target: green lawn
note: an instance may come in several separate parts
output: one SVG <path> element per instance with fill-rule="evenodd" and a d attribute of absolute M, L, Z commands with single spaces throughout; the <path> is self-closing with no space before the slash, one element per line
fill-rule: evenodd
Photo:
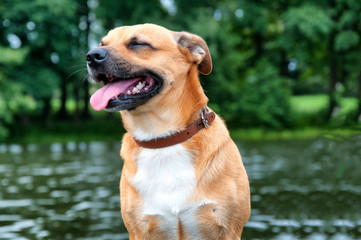
<path fill-rule="evenodd" d="M 337 128 L 333 129 L 329 128 L 305 127 L 307 128 L 302 128 L 290 130 L 272 130 L 259 128 L 245 129 L 240 129 L 230 130 L 231 137 L 236 140 L 258 141 L 261 140 L 269 140 L 271 141 L 278 140 L 285 141 L 283 140 L 306 139 L 310 139 L 319 137 L 323 137 L 334 140 L 342 140 L 342 138 L 350 137 L 351 136 L 361 134 L 361 127 L 343 128 Z"/>
<path fill-rule="evenodd" d="M 292 96 L 290 101 L 291 107 L 291 108 L 295 113 L 300 114 L 304 114 L 309 115 L 316 114 L 323 110 L 327 109 L 328 101 L 328 96 L 324 94 L 319 94 L 321 95 L 312 95 L 296 96 Z M 340 114 L 345 115 L 343 114 L 348 114 L 353 111 L 356 110 L 357 106 L 357 99 L 355 98 L 345 97 L 347 98 L 342 98 L 341 103 L 340 102 L 341 106 Z"/>
<path fill-rule="evenodd" d="M 341 101 L 341 114 L 347 114 L 357 109 L 357 99 L 355 98 L 343 98 Z"/>
<path fill-rule="evenodd" d="M 293 111 L 299 114 L 316 114 L 320 112 L 322 110 L 327 108 L 328 99 L 327 95 L 306 95 L 302 96 L 292 96 L 290 100 L 291 108 Z"/>

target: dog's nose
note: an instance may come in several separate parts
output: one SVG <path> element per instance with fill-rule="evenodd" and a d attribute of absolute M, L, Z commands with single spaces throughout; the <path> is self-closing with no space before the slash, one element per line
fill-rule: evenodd
<path fill-rule="evenodd" d="M 92 67 L 95 67 L 103 63 L 104 63 L 105 59 L 106 61 L 108 57 L 108 52 L 104 49 L 100 48 L 96 48 L 94 49 L 89 51 L 86 57 L 88 65 Z"/>

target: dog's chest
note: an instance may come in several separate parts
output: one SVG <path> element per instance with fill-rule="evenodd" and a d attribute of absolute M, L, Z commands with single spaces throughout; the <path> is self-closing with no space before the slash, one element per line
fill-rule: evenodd
<path fill-rule="evenodd" d="M 186 202 L 195 186 L 195 172 L 194 165 L 192 161 L 192 153 L 186 149 L 181 145 L 179 144 L 171 147 L 159 149 L 143 149 L 136 158 L 137 164 L 137 172 L 132 181 L 132 183 L 139 193 L 143 201 L 143 214 L 148 215 L 161 216 L 164 218 L 173 218 L 178 215 L 179 212 L 186 207 Z"/>

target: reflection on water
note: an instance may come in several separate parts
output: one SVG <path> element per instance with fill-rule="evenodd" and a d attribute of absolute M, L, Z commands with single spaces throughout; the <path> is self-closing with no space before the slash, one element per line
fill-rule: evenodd
<path fill-rule="evenodd" d="M 120 143 L 105 143 L 101 142 L 81 143 L 70 142 L 65 144 L 56 143 L 48 145 L 32 144 L 25 145 L 11 144 L 0 144 L 0 239 L 22 240 L 27 239 L 61 239 L 114 240 L 129 239 L 121 219 L 119 201 L 119 179 L 121 172 L 122 162 L 119 156 Z M 341 141 L 330 140 L 325 138 L 309 141 L 269 142 L 238 142 L 250 180 L 252 196 L 252 216 L 244 231 L 244 239 L 314 239 L 318 240 L 329 239 L 361 239 L 361 187 L 360 182 L 361 136 Z"/>
<path fill-rule="evenodd" d="M 250 179 L 252 199 L 252 215 L 245 231 L 246 239 L 262 238 L 271 239 L 314 239 L 319 240 L 328 239 L 341 240 L 361 238 L 361 187 L 360 182 L 361 136 L 341 141 L 334 141 L 326 139 L 319 139 L 311 141 L 240 143 L 239 147 L 243 153 L 243 159 Z"/>
<path fill-rule="evenodd" d="M 99 240 L 106 239 L 128 239 L 120 217 L 119 194 L 119 180 L 122 164 L 119 154 L 120 143 L 113 144 L 96 142 L 88 143 L 77 143 L 72 142 L 65 144 L 37 145 L 33 144 L 27 145 L 0 145 L 0 239 L 95 239 Z"/>

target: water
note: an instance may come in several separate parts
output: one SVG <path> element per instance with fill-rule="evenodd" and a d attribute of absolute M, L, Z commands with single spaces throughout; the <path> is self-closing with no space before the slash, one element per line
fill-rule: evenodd
<path fill-rule="evenodd" d="M 64 144 L 57 143 L 49 144 L 0 144 L 0 240 L 45 239 L 114 240 L 129 239 L 120 215 L 119 196 L 119 180 L 121 172 L 122 162 L 119 156 L 120 142 L 111 143 L 103 142 L 71 142 Z M 305 141 L 269 142 L 238 142 L 250 180 L 252 197 L 252 215 L 244 231 L 243 239 L 309 239 L 322 240 L 327 239 L 338 240 L 361 239 L 361 179 L 360 175 L 361 145 L 361 135 L 350 139 L 334 140 L 323 138 Z"/>

